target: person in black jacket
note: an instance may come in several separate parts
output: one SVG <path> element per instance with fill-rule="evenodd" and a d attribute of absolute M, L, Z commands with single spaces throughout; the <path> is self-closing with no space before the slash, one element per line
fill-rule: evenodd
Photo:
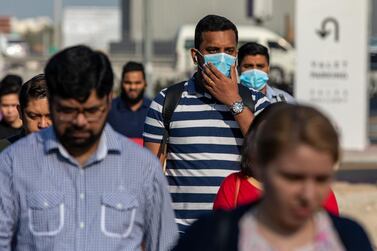
<path fill-rule="evenodd" d="M 48 99 L 48 93 L 47 86 L 44 74 L 38 74 L 23 84 L 19 92 L 19 104 L 17 107 L 19 113 L 22 120 L 22 129 L 16 134 L 6 138 L 0 140 L 0 152 L 8 146 L 13 143 L 31 133 L 36 132 L 48 127 L 52 124 L 50 116 L 49 106 Z"/>
<path fill-rule="evenodd" d="M 339 146 L 338 135 L 329 120 L 321 113 L 312 107 L 288 104 L 276 108 L 268 114 L 266 120 L 256 128 L 250 132 L 244 143 L 245 150 L 242 156 L 252 163 L 253 171 L 258 174 L 264 185 L 264 197 L 256 203 L 241 207 L 229 212 L 217 211 L 196 221 L 180 240 L 174 250 L 178 251 L 193 250 L 221 250 L 225 251 L 237 250 L 244 251 L 256 250 L 260 251 L 267 250 L 349 250 L 366 251 L 373 250 L 367 235 L 361 226 L 353 220 L 332 215 L 321 209 L 321 203 L 324 197 L 328 195 L 335 165 L 339 160 Z"/>

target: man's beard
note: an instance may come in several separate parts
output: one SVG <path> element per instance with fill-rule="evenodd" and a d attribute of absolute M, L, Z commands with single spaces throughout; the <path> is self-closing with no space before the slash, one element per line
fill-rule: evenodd
<path fill-rule="evenodd" d="M 126 91 L 122 90 L 121 95 L 121 97 L 127 104 L 134 105 L 136 104 L 144 98 L 144 95 L 145 89 L 142 89 L 138 95 L 134 98 L 129 97 L 125 92 Z"/>
<path fill-rule="evenodd" d="M 104 123 L 103 127 L 96 133 L 90 130 L 83 130 L 72 128 L 67 128 L 62 135 L 58 135 L 58 134 L 55 129 L 55 131 L 57 136 L 58 136 L 59 140 L 70 153 L 70 150 L 76 151 L 74 150 L 83 150 L 88 149 L 99 141 L 104 129 L 105 123 Z M 80 139 L 75 138 L 73 134 L 76 132 L 81 133 L 88 134 L 88 136 L 84 138 Z"/>

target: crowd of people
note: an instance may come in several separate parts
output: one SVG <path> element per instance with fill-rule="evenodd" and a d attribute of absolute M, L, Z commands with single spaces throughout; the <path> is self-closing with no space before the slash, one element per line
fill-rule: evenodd
<path fill-rule="evenodd" d="M 19 76 L 7 75 L 0 83 L 0 240 L 0 250 L 140 250 L 153 251 L 176 250 L 293 250 L 297 251 L 332 250 L 373 250 L 366 233 L 356 221 L 342 217 L 331 184 L 335 166 L 340 160 L 340 148 L 337 132 L 327 117 L 313 107 L 298 104 L 291 95 L 271 86 L 269 82 L 269 52 L 265 46 L 252 42 L 237 47 L 238 37 L 237 27 L 225 17 L 208 14 L 197 23 L 191 56 L 198 69 L 191 78 L 161 90 L 152 101 L 143 95 L 147 84 L 143 65 L 132 60 L 123 66 L 118 97 L 113 97 L 114 74 L 107 55 L 83 45 L 66 48 L 51 57 L 44 68 L 44 72 L 25 82 Z"/>

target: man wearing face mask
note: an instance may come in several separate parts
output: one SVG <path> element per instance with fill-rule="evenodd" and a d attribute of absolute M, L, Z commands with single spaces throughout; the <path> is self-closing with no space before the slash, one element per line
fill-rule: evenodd
<path fill-rule="evenodd" d="M 179 100 L 171 119 L 167 149 L 167 154 L 158 156 L 163 163 L 166 159 L 166 173 L 172 198 L 179 230 L 182 234 L 188 226 L 202 214 L 210 211 L 217 191 L 224 177 L 231 173 L 240 169 L 240 149 L 243 139 L 256 113 L 266 107 L 269 103 L 266 97 L 260 92 L 249 90 L 255 105 L 253 111 L 243 105 L 243 101 L 239 93 L 235 66 L 237 51 L 238 34 L 236 26 L 223 16 L 209 15 L 199 21 L 195 30 L 195 47 L 191 51 L 192 57 L 198 69 L 194 76 L 186 82 Z M 163 135 L 165 130 L 162 113 L 166 95 L 166 88 L 158 94 L 152 103 L 147 114 L 143 136 L 145 145 L 157 156 L 161 152 Z"/>
<path fill-rule="evenodd" d="M 240 76 L 240 83 L 247 87 L 252 88 L 261 92 L 267 96 L 271 103 L 280 102 L 296 103 L 295 99 L 291 95 L 284 91 L 270 86 L 268 84 L 269 76 L 268 78 L 269 68 L 269 54 L 268 49 L 264 46 L 254 42 L 250 42 L 245 44 L 239 48 L 238 57 L 238 68 Z"/>

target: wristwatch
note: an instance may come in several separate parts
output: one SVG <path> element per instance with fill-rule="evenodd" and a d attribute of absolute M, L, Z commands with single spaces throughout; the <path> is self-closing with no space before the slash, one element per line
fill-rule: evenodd
<path fill-rule="evenodd" d="M 235 115 L 239 114 L 240 113 L 244 110 L 244 104 L 242 100 L 240 100 L 233 103 L 233 104 L 229 106 L 229 108 L 232 114 Z"/>

